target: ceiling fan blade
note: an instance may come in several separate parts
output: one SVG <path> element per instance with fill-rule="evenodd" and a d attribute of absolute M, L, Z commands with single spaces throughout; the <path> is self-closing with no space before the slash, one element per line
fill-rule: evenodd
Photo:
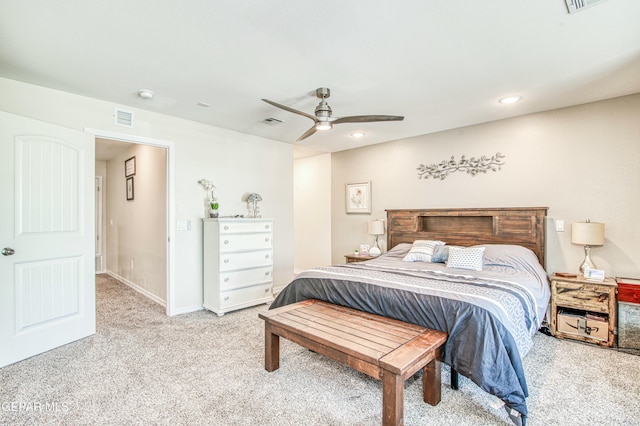
<path fill-rule="evenodd" d="M 316 132 L 316 128 L 315 125 L 314 125 L 298 138 L 297 141 L 300 141 L 312 135 Z"/>
<path fill-rule="evenodd" d="M 346 117 L 338 118 L 332 121 L 333 124 L 350 123 L 372 122 L 389 121 L 402 121 L 404 118 L 404 116 L 375 115 L 363 115 L 361 116 L 350 116 Z"/>
<path fill-rule="evenodd" d="M 301 115 L 311 119 L 315 122 L 318 119 L 314 116 L 309 114 L 289 107 L 266 99 L 261 100 L 272 105 L 295 114 Z"/>

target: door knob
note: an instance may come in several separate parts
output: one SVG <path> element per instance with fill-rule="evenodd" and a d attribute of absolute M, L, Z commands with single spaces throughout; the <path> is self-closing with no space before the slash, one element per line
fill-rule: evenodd
<path fill-rule="evenodd" d="M 6 247 L 1 250 L 2 255 L 7 256 L 13 255 L 15 252 L 15 250 L 9 247 Z"/>

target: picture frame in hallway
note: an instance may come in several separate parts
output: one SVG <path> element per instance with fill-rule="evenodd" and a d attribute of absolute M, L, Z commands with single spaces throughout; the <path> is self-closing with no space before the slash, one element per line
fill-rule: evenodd
<path fill-rule="evenodd" d="M 130 201 L 134 200 L 134 180 L 133 176 L 126 179 L 126 201 Z"/>
<path fill-rule="evenodd" d="M 125 169 L 125 177 L 129 177 L 135 175 L 136 173 L 136 157 L 134 156 L 124 161 Z"/>

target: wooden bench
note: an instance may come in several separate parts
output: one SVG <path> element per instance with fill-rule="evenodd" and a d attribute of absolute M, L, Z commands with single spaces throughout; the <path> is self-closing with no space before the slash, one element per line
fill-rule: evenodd
<path fill-rule="evenodd" d="M 440 364 L 441 348 L 448 338 L 446 333 L 384 317 L 316 300 L 307 300 L 258 314 L 265 322 L 265 369 L 270 372 L 279 369 L 280 347 L 279 338 L 282 337 L 351 367 L 383 382 L 383 425 L 402 425 L 404 421 L 404 381 L 423 368 L 423 400 L 432 405 L 439 404 L 441 397 L 441 368 Z"/>

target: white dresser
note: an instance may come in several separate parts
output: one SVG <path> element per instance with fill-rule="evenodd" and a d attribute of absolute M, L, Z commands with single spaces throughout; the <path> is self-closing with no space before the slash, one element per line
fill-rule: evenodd
<path fill-rule="evenodd" d="M 211 219 L 205 218 L 203 222 L 204 268 L 204 301 L 203 306 L 221 316 L 227 312 L 263 303 L 272 302 L 273 272 L 273 219 L 263 219 L 221 218 Z"/>

